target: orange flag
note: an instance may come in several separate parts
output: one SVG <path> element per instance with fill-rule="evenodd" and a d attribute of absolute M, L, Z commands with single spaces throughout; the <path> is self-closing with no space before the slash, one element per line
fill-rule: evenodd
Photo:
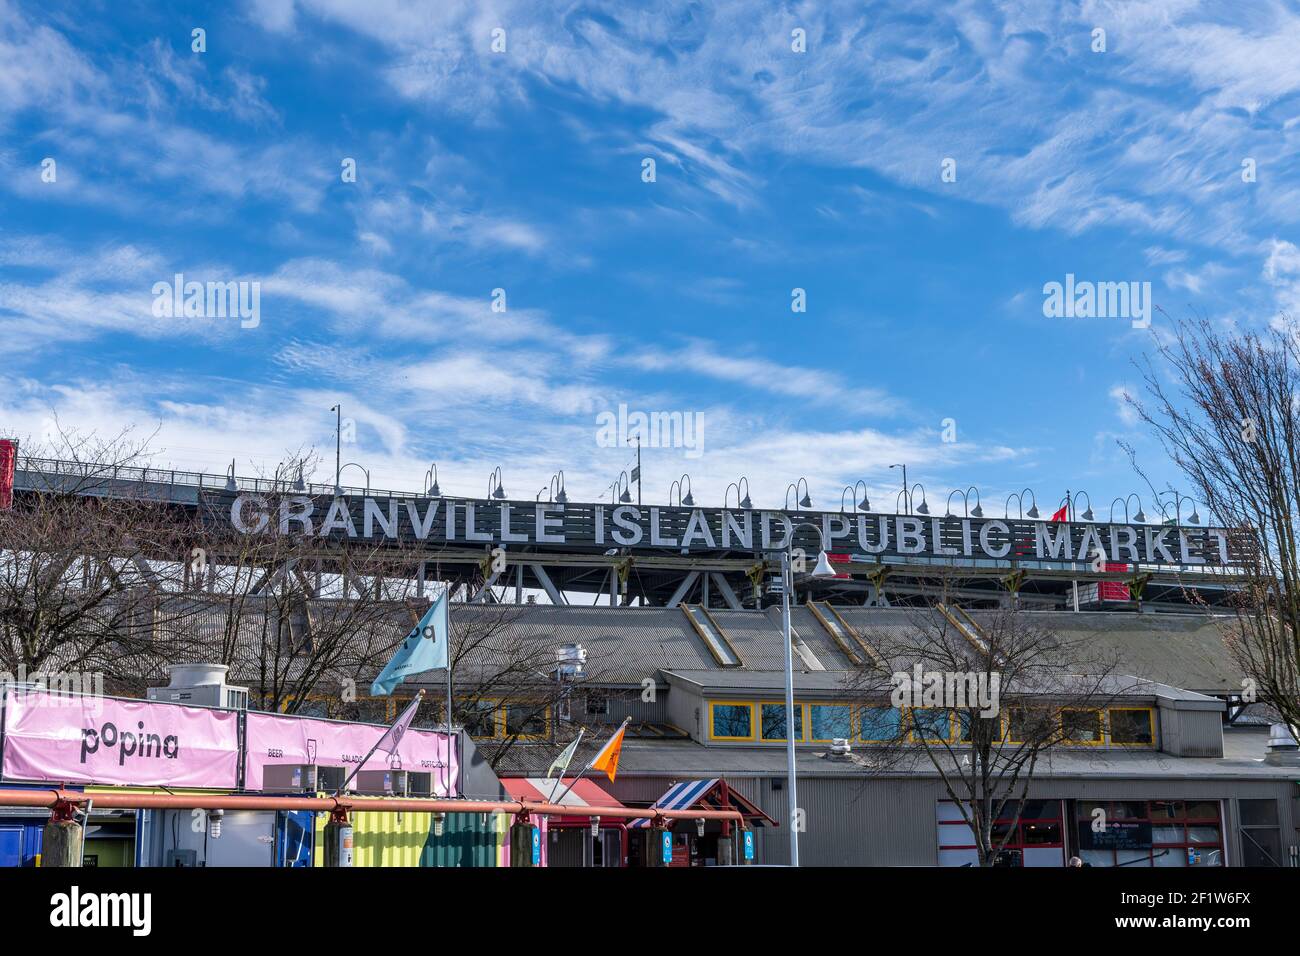
<path fill-rule="evenodd" d="M 604 771 L 611 782 L 615 779 L 626 727 L 630 718 L 627 718 L 590 764 L 591 768 Z"/>

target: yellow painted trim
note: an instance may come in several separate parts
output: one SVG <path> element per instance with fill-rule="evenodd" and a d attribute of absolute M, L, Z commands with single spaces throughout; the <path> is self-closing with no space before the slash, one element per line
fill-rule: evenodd
<path fill-rule="evenodd" d="M 1113 747 L 1122 747 L 1144 749 L 1155 749 L 1157 745 L 1157 740 L 1154 708 L 1148 707 L 1106 707 L 1105 732 L 1107 744 Z M 1151 738 L 1150 742 L 1144 743 L 1130 743 L 1114 741 L 1111 730 L 1111 724 L 1109 715 L 1111 711 L 1133 711 L 1146 713 L 1148 730 Z"/>
<path fill-rule="evenodd" d="M 754 701 L 745 700 L 709 700 L 708 738 L 712 740 L 727 741 L 756 741 L 757 724 Z M 749 710 L 750 735 L 741 737 L 719 736 L 714 735 L 714 709 L 719 706 L 745 707 Z"/>
<path fill-rule="evenodd" d="M 1076 713 L 1089 713 L 1097 715 L 1098 737 L 1095 741 L 1079 740 L 1063 737 L 1062 743 L 1067 746 L 1090 747 L 1104 747 L 1106 743 L 1106 732 L 1107 722 L 1104 712 L 1099 708 L 1062 708 L 1060 712 L 1062 719 L 1062 734 L 1065 730 L 1063 715 L 1067 712 Z"/>
<path fill-rule="evenodd" d="M 883 704 L 871 705 L 866 704 L 854 706 L 854 740 L 866 743 L 891 743 L 894 739 L 866 739 L 861 736 L 862 731 L 861 710 L 871 710 L 882 709 L 899 711 L 900 730 L 902 729 L 903 711 L 890 704 Z"/>
<path fill-rule="evenodd" d="M 762 706 L 779 706 L 784 709 L 785 701 L 760 700 L 755 702 L 755 711 L 757 718 L 756 734 L 758 742 L 765 743 L 785 743 L 788 738 L 784 736 L 777 738 L 767 738 L 762 736 Z M 795 739 L 796 743 L 808 742 L 809 725 L 807 708 L 808 704 L 795 700 L 794 707 L 801 712 L 798 718 L 801 735 Z"/>
<path fill-rule="evenodd" d="M 850 702 L 827 701 L 806 702 L 804 705 L 808 710 L 805 716 L 804 725 L 806 735 L 805 738 L 807 742 L 818 743 L 829 743 L 835 738 L 812 738 L 812 708 L 820 706 L 833 707 L 843 707 L 848 709 L 849 715 L 849 740 L 855 740 L 854 707 Z"/>

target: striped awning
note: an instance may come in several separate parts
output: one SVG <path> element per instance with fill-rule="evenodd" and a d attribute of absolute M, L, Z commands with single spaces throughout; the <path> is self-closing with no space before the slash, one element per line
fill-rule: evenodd
<path fill-rule="evenodd" d="M 562 781 L 537 777 L 523 778 L 502 777 L 500 782 L 509 795 L 515 799 L 546 803 L 554 802 L 553 796 L 559 799 L 560 806 L 579 808 L 598 806 L 614 808 L 623 806 L 617 799 L 607 793 L 594 781 L 584 778 L 579 779 L 567 794 L 563 793 L 573 779 L 568 777 Z"/>
<path fill-rule="evenodd" d="M 776 822 L 750 801 L 734 790 L 729 790 L 728 797 L 729 806 L 724 806 L 721 795 L 721 777 L 707 779 L 683 781 L 672 786 L 653 804 L 653 808 L 669 810 L 687 810 L 692 808 L 711 809 L 731 809 L 739 811 L 749 825 L 757 827 L 768 826 L 778 826 Z M 630 827 L 644 828 L 651 826 L 650 818 L 639 818 L 629 823 Z"/>

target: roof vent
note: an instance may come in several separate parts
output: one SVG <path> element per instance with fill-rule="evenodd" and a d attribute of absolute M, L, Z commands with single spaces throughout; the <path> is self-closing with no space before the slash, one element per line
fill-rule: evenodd
<path fill-rule="evenodd" d="M 1270 728 L 1269 740 L 1266 751 L 1265 762 L 1271 765 L 1292 766 L 1300 766 L 1300 747 L 1292 730 L 1284 723 L 1273 723 Z"/>
<path fill-rule="evenodd" d="M 833 738 L 831 744 L 831 748 L 827 755 L 830 759 L 839 760 L 846 760 L 851 759 L 852 753 L 850 742 L 847 738 Z"/>
<path fill-rule="evenodd" d="M 555 654 L 557 678 L 562 681 L 569 680 L 577 680 L 583 676 L 587 657 L 587 650 L 581 644 L 567 643 L 556 647 Z"/>

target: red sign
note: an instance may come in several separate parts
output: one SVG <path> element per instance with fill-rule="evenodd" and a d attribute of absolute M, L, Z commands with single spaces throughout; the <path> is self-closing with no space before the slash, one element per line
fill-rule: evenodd
<path fill-rule="evenodd" d="M 827 553 L 828 561 L 833 564 L 845 563 L 849 563 L 853 560 L 851 554 L 845 553 Z M 833 576 L 838 579 L 851 579 L 851 574 L 847 573 L 837 573 Z"/>
<path fill-rule="evenodd" d="M 1098 597 L 1100 601 L 1127 601 L 1131 600 L 1130 588 L 1128 584 L 1120 581 L 1101 581 L 1098 586 Z M 1124 563 L 1108 563 L 1105 567 L 1106 572 L 1123 571 L 1129 571 L 1129 566 Z"/>
<path fill-rule="evenodd" d="M 18 441 L 10 439 L 0 439 L 0 510 L 9 510 L 12 506 Z"/>

